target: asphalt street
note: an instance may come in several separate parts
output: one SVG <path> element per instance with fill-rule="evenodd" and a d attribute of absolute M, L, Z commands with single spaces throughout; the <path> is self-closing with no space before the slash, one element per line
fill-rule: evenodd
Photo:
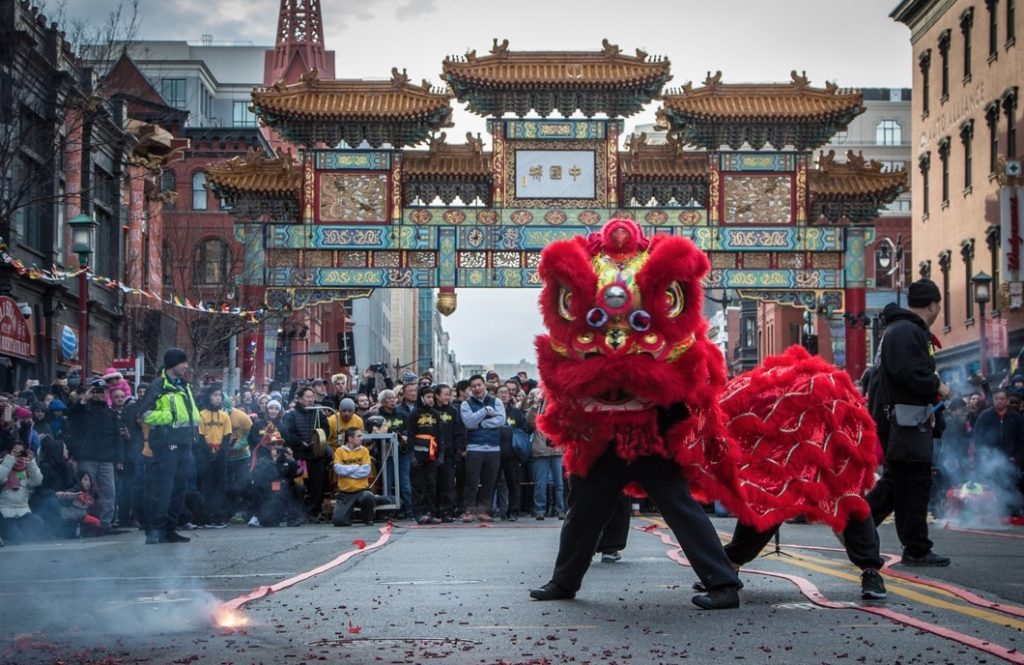
<path fill-rule="evenodd" d="M 0 549 L 2 576 L 0 663 L 95 663 L 105 665 L 129 663 L 530 663 L 979 663 L 1024 662 L 1017 650 L 1024 642 L 1024 529 L 963 531 L 932 527 L 937 551 L 954 558 L 947 569 L 891 568 L 888 602 L 861 602 L 858 576 L 827 527 L 786 524 L 781 531 L 782 555 L 762 556 L 740 575 L 746 584 L 738 611 L 703 612 L 690 603 L 694 579 L 662 523 L 655 516 L 634 519 L 628 547 L 618 563 L 594 563 L 576 600 L 540 603 L 528 598 L 528 590 L 550 578 L 561 523 L 556 520 L 420 527 L 402 521 L 392 528 L 309 525 L 298 528 L 256 529 L 242 526 L 190 532 L 191 544 L 145 546 L 141 533 Z M 213 619 L 232 598 L 249 624 L 236 629 L 217 627 Z M 882 525 L 883 550 L 897 559 L 898 543 L 891 525 Z M 291 579 L 296 582 L 245 603 L 246 593 Z M 727 540 L 734 521 L 715 518 L 716 526 Z M 303 574 L 333 560 L 337 564 L 303 580 Z M 897 579 L 895 575 L 919 575 L 921 580 Z"/>

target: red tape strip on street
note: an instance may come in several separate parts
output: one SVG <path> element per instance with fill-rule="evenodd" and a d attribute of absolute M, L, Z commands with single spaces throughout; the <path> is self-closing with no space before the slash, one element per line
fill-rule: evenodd
<path fill-rule="evenodd" d="M 784 579 L 793 583 L 808 600 L 815 604 L 828 609 L 847 610 L 857 610 L 876 615 L 898 623 L 912 627 L 984 652 L 1012 663 L 1024 664 L 1024 654 L 990 642 L 967 635 L 884 608 L 864 605 L 856 605 L 850 606 L 830 601 L 807 579 L 794 575 L 744 568 L 743 573 L 761 575 Z M 648 531 L 658 536 L 663 543 L 676 548 L 665 553 L 669 558 L 681 565 L 691 567 L 688 561 L 681 554 L 679 547 L 662 529 Z"/>
<path fill-rule="evenodd" d="M 1017 617 L 1024 617 L 1024 609 L 1018 606 L 1003 604 L 986 599 L 960 586 L 894 570 L 892 566 L 900 561 L 901 557 L 895 554 L 887 553 L 882 553 L 882 557 L 886 560 L 883 570 L 887 576 L 900 579 L 920 585 L 941 590 L 951 594 L 973 605 Z M 785 544 L 781 547 L 805 550 L 845 553 L 844 549 L 819 546 Z"/>
<path fill-rule="evenodd" d="M 313 569 L 271 585 L 258 587 L 249 593 L 224 602 L 221 606 L 229 610 L 236 610 L 250 602 L 298 584 L 315 576 L 339 566 L 354 557 L 381 547 L 388 542 L 391 536 L 392 526 L 388 524 L 380 529 L 381 536 L 375 542 L 358 549 L 347 551 L 333 560 Z"/>

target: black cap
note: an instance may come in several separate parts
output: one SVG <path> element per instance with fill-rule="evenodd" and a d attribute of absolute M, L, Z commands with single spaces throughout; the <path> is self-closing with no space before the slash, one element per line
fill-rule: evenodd
<path fill-rule="evenodd" d="M 187 361 L 188 359 L 184 351 L 178 348 L 173 347 L 166 350 L 164 355 L 163 362 L 164 368 L 167 369 L 173 368 Z"/>
<path fill-rule="evenodd" d="M 907 301 L 909 306 L 913 308 L 924 308 L 934 302 L 940 302 L 942 298 L 941 293 L 937 285 L 932 281 L 928 279 L 920 279 L 910 284 L 908 291 Z"/>

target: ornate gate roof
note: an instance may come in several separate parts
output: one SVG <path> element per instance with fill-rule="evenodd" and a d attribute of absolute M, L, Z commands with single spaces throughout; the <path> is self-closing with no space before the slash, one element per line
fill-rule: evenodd
<path fill-rule="evenodd" d="M 776 149 L 792 146 L 799 150 L 809 150 L 823 145 L 838 131 L 845 129 L 849 122 L 863 111 L 863 96 L 861 92 L 840 90 L 835 84 L 827 82 L 825 88 L 812 88 L 804 75 L 791 72 L 792 81 L 787 84 L 723 84 L 720 71 L 713 75 L 708 75 L 701 88 L 694 88 L 689 82 L 677 91 L 671 91 L 663 96 L 663 108 L 658 111 L 659 122 L 679 135 L 687 143 L 715 151 L 724 145 L 739 150 L 745 143 L 758 150 L 769 144 Z"/>
<path fill-rule="evenodd" d="M 321 142 L 333 147 L 343 141 L 355 148 L 365 141 L 374 149 L 385 143 L 398 147 L 419 144 L 432 132 L 451 125 L 451 95 L 424 82 L 419 86 L 411 84 L 405 73 L 393 68 L 390 81 L 358 80 L 320 80 L 316 69 L 303 76 L 298 83 L 287 85 L 280 83 L 255 89 L 252 94 L 253 110 L 264 122 L 291 142 L 309 147 Z"/>
<path fill-rule="evenodd" d="M 907 171 L 884 172 L 880 162 L 874 160 L 868 161 L 861 155 L 848 150 L 846 163 L 835 162 L 835 152 L 830 150 L 828 154 L 820 156 L 817 168 L 808 171 L 809 190 L 811 202 L 812 219 L 823 217 L 834 223 L 844 218 L 854 222 L 864 222 L 873 220 L 878 216 L 880 208 L 891 202 L 908 187 Z"/>
<path fill-rule="evenodd" d="M 458 100 L 467 103 L 470 111 L 486 117 L 498 117 L 510 112 L 524 118 L 532 109 L 543 118 L 556 111 L 566 117 L 578 110 L 588 117 L 602 112 L 611 117 L 633 115 L 659 94 L 664 84 L 671 80 L 670 63 L 666 58 L 653 57 L 638 48 L 634 56 L 622 53 L 619 47 L 603 39 L 602 50 L 589 52 L 553 51 L 514 52 L 509 50 L 507 39 L 500 44 L 496 38 L 489 55 L 478 57 L 474 49 L 462 57 L 452 56 L 444 60 L 442 78 L 448 82 Z"/>

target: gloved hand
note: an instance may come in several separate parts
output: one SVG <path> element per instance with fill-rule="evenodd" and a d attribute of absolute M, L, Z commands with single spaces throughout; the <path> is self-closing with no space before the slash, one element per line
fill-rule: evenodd
<path fill-rule="evenodd" d="M 657 407 L 657 424 L 659 435 L 664 436 L 671 427 L 689 417 L 689 411 L 684 403 L 678 402 L 665 407 L 661 406 Z"/>

